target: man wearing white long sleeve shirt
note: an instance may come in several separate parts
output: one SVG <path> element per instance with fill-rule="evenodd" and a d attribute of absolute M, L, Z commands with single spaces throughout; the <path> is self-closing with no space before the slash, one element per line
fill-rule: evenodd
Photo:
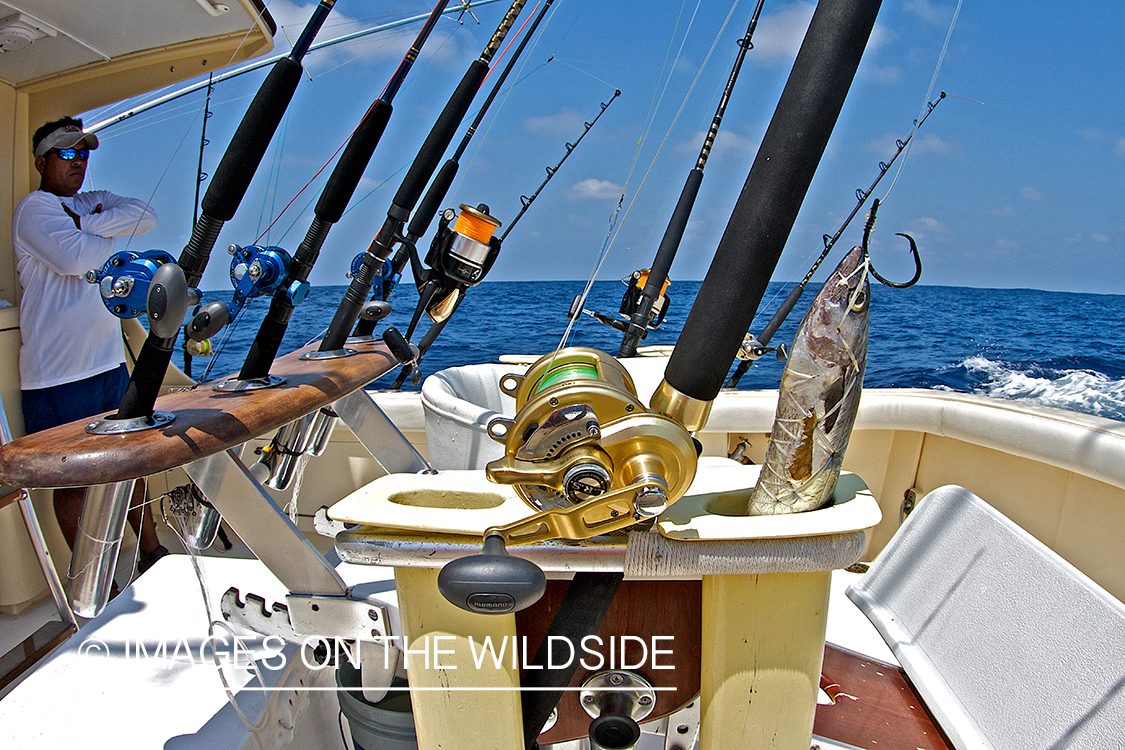
<path fill-rule="evenodd" d="M 145 202 L 104 191 L 80 192 L 91 150 L 98 148 L 97 136 L 83 132 L 81 120 L 64 118 L 41 127 L 32 138 L 36 169 L 41 175 L 41 186 L 19 202 L 13 217 L 12 232 L 19 278 L 24 291 L 20 307 L 21 346 L 20 357 L 21 385 L 26 431 L 30 433 L 116 409 L 128 381 L 120 323 L 101 303 L 98 286 L 89 284 L 83 277 L 88 270 L 101 267 L 113 252 L 115 238 L 144 234 L 156 225 L 156 215 Z M 67 542 L 73 546 L 84 489 L 70 488 L 54 492 L 56 514 Z M 140 528 L 142 561 L 161 550 L 149 512 Z"/>

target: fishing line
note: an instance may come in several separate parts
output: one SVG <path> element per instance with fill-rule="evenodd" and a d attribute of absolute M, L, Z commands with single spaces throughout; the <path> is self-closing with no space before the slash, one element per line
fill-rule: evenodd
<path fill-rule="evenodd" d="M 630 179 L 638 161 L 643 146 L 661 103 L 670 83 L 671 75 L 681 56 L 700 6 L 701 0 L 697 2 L 671 66 L 668 66 L 668 59 L 680 21 L 686 4 L 686 0 L 681 7 L 666 53 L 661 72 L 657 77 L 657 81 L 664 77 L 664 71 L 670 71 L 658 96 L 654 90 L 654 100 L 650 105 L 645 127 L 638 139 L 631 164 L 621 189 L 621 194 L 610 220 L 605 240 L 585 286 L 574 307 L 584 311 L 586 301 L 599 272 L 616 237 L 615 230 L 621 217 L 621 212 Z M 569 320 L 559 344 L 555 350 L 551 361 L 565 345 L 572 333 L 580 314 L 574 314 Z M 629 209 L 637 199 L 635 195 Z M 643 179 L 638 192 L 644 183 Z"/>
<path fill-rule="evenodd" d="M 927 110 L 941 68 L 948 49 L 948 46 L 962 6 L 963 0 L 958 0 L 943 45 L 921 108 L 913 129 L 911 131 L 911 137 L 917 130 L 923 115 Z M 902 155 L 902 160 L 896 174 L 880 203 L 885 203 L 901 176 L 906 160 L 913 145 L 911 138 L 908 147 Z"/>
<path fill-rule="evenodd" d="M 610 248 L 610 242 L 624 199 L 624 189 L 618 203 L 616 209 L 611 218 L 609 227 L 600 253 L 577 303 L 573 306 L 579 310 L 583 310 L 590 291 Z M 580 315 L 576 314 L 571 316 L 559 344 L 553 353 L 550 368 L 559 352 L 566 344 Z"/>
<path fill-rule="evenodd" d="M 259 236 L 253 244 L 257 244 L 270 230 L 299 197 L 332 162 L 346 145 L 358 127 L 358 122 L 355 129 L 342 141 L 340 145 L 318 170 L 292 198 L 264 231 Z M 282 241 L 305 214 L 308 208 L 316 198 L 312 198 L 307 202 L 302 210 L 277 241 Z M 385 181 L 354 203 L 341 214 L 341 218 L 356 206 L 385 184 Z M 439 53 L 452 38 L 457 29 L 453 27 L 435 51 Z M 396 175 L 409 165 L 405 165 L 386 179 Z M 413 76 L 405 84 L 403 88 L 408 88 L 413 81 Z M 341 64 L 328 70 L 324 74 L 341 67 L 346 63 Z M 379 96 L 386 92 L 387 83 Z M 435 55 L 429 55 L 426 60 L 432 59 Z M 425 65 L 417 69 L 423 70 Z"/>
<path fill-rule="evenodd" d="M 458 171 L 458 175 L 450 190 L 454 194 L 461 186 L 466 174 L 470 171 L 473 164 L 489 134 L 504 108 L 512 90 L 520 83 L 546 65 L 553 57 L 542 63 L 526 74 L 522 73 L 526 68 L 531 56 L 544 36 L 559 6 L 555 5 L 539 33 L 531 44 L 530 54 L 522 60 L 516 79 L 507 88 L 502 91 L 502 98 L 476 143 L 472 154 L 464 165 L 464 169 Z M 525 21 L 524 26 L 532 20 L 539 5 L 538 3 L 535 8 Z M 496 68 L 495 64 L 490 70 L 488 76 Z M 509 44 L 515 41 L 514 37 Z"/>
<path fill-rule="evenodd" d="M 559 63 L 591 78 L 603 84 L 612 88 L 614 85 L 588 71 L 578 67 L 561 59 L 556 58 Z"/>
<path fill-rule="evenodd" d="M 278 138 L 271 145 L 273 157 L 266 183 L 265 194 L 262 199 L 256 231 L 260 230 L 266 214 L 266 200 L 272 201 L 268 212 L 273 215 L 276 204 L 281 159 L 290 119 L 291 112 L 287 109 L 283 118 Z M 253 244 L 257 245 L 260 240 L 268 233 L 274 222 L 271 222 L 267 228 L 260 234 Z M 271 181 L 273 186 L 271 191 Z"/>
<path fill-rule="evenodd" d="M 170 170 L 175 157 L 181 149 L 195 122 L 199 116 L 198 108 L 196 112 L 176 147 L 171 155 L 168 159 L 164 168 L 157 180 L 146 203 L 150 206 L 164 179 Z M 125 250 L 127 250 L 136 234 L 137 227 L 139 226 L 140 220 L 138 219 L 133 228 L 125 245 Z"/>
<path fill-rule="evenodd" d="M 256 297 L 252 297 L 247 299 L 245 303 L 242 307 L 236 314 L 234 318 L 224 329 L 223 335 L 219 343 L 214 349 L 212 354 L 210 355 L 208 364 L 199 380 L 201 383 L 207 381 L 209 375 L 219 358 L 225 346 L 242 320 L 247 319 L 245 314 L 255 303 Z"/>
<path fill-rule="evenodd" d="M 515 34 L 509 34 L 507 44 L 504 48 L 492 61 L 492 65 L 486 73 L 481 82 L 481 88 L 483 88 L 485 82 L 487 82 L 493 72 L 507 53 L 515 41 L 524 30 L 539 9 L 541 3 L 537 3 L 531 11 Z"/>
<path fill-rule="evenodd" d="M 627 220 L 673 131 L 705 69 L 741 0 L 737 0 L 733 4 L 694 78 L 647 169 L 620 221 L 622 226 Z M 604 247 L 585 290 L 580 298 L 579 309 L 584 309 L 587 296 L 597 275 L 618 235 L 611 223 L 610 234 L 607 238 L 608 245 Z M 693 13 L 670 70 L 674 70 L 678 63 L 695 19 L 695 13 Z M 653 116 L 642 137 L 642 143 L 645 139 L 670 83 L 671 74 L 665 79 L 665 85 L 653 110 Z M 636 163 L 636 157 L 622 189 L 622 196 L 614 215 L 614 225 L 621 209 L 628 183 Z M 564 343 L 574 325 L 572 320 L 564 334 Z M 698 2 L 695 11 L 699 8 Z M 640 148 L 638 144 L 638 156 Z"/>
<path fill-rule="evenodd" d="M 175 524 L 167 524 L 177 537 L 191 561 L 198 582 L 208 624 L 208 638 L 213 639 L 216 634 L 216 626 L 225 629 L 232 639 L 238 640 L 239 635 L 223 620 L 214 618 L 206 581 L 206 576 L 200 561 L 201 556 L 200 551 L 186 541 L 180 519 L 181 528 L 177 529 Z M 252 734 L 260 749 L 262 746 L 258 735 L 269 726 L 270 713 L 264 710 L 258 722 L 252 722 L 239 706 L 235 696 L 218 657 L 218 653 L 212 640 L 211 656 L 229 703 L 239 717 L 245 728 Z M 249 665 L 253 670 L 258 681 L 265 688 L 266 683 L 255 659 L 251 659 Z"/>
<path fill-rule="evenodd" d="M 589 0 L 586 0 L 575 15 L 570 25 L 563 34 L 558 44 L 555 49 L 555 55 L 558 51 L 560 49 L 579 19 L 586 10 L 589 4 Z"/>
<path fill-rule="evenodd" d="M 360 204 L 376 192 L 385 186 L 392 179 L 407 169 L 410 162 L 404 164 L 398 169 L 389 175 L 381 182 L 361 198 L 353 203 L 343 212 L 342 216 L 345 216 L 353 210 Z"/>
<path fill-rule="evenodd" d="M 696 86 L 699 82 L 721 38 L 734 14 L 741 0 L 736 0 L 715 37 L 712 44 L 698 70 L 696 75 L 682 101 L 654 157 L 623 218 L 622 223 L 626 220 L 633 205 L 637 200 L 669 138 Z M 670 183 L 661 207 L 662 212 L 675 188 L 674 184 Z M 656 227 L 655 222 L 650 228 L 644 244 L 648 244 Z M 634 264 L 634 268 L 638 265 L 642 250 L 638 249 Z M 695 158 L 689 151 L 684 161 Z M 721 82 L 717 91 L 721 92 L 726 82 Z M 714 94 L 711 101 L 714 102 Z"/>

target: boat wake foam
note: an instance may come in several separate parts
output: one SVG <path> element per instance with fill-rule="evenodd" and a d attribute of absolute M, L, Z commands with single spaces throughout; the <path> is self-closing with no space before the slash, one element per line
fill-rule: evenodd
<path fill-rule="evenodd" d="M 1047 365 L 1023 365 L 990 360 L 982 356 L 971 356 L 958 364 L 964 369 L 970 382 L 974 384 L 974 392 L 998 398 L 1036 403 L 1119 420 L 1125 420 L 1125 378 L 1114 379 L 1105 374 L 1089 369 L 1054 368 Z"/>

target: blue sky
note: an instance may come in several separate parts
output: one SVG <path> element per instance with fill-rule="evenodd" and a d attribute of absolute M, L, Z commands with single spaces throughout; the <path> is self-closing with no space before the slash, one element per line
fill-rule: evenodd
<path fill-rule="evenodd" d="M 920 130 L 879 219 L 872 255 L 884 276 L 907 277 L 911 271 L 905 244 L 894 232 L 913 233 L 923 254 L 925 284 L 1125 293 L 1125 217 L 1120 173 L 1125 166 L 1125 66 L 1120 48 L 1125 6 L 1107 2 L 1071 5 L 967 1 L 962 7 L 930 99 L 944 89 L 949 95 Z M 532 191 L 616 89 L 623 91 L 509 236 L 490 280 L 586 279 L 602 251 L 622 190 L 626 196 L 600 279 L 618 279 L 649 263 L 696 155 L 755 3 L 700 0 L 649 2 L 558 0 L 511 78 L 519 82 L 497 101 L 467 152 L 447 205 L 486 203 L 506 225 Z M 855 189 L 868 186 L 922 110 L 957 5 L 953 0 L 884 0 L 876 27 L 838 124 L 775 275 L 775 281 L 797 281 L 855 203 Z M 223 230 L 202 287 L 227 289 L 228 243 L 251 244 L 338 148 L 384 85 L 417 31 L 417 25 L 313 54 L 306 59 L 307 74 L 237 216 Z M 406 168 L 455 85 L 506 9 L 502 1 L 475 11 L 481 22 L 442 20 L 395 102 L 395 114 L 348 212 L 329 237 L 310 280 L 316 285 L 345 284 L 348 265 L 379 227 Z M 769 121 L 814 7 L 812 3 L 767 1 L 672 273 L 673 279 L 702 279 Z M 152 199 L 161 224 L 131 245 L 132 249 L 163 248 L 177 256 L 190 233 L 203 98 L 196 94 L 105 130 L 88 172 L 87 186 Z M 222 84 L 214 95 L 203 171 L 214 168 L 265 71 Z M 369 25 L 429 11 L 429 3 L 339 0 L 320 41 Z M 306 231 L 327 168 L 261 240 L 293 251 Z M 268 6 L 294 39 L 313 5 L 275 0 Z M 819 277 L 861 236 L 859 216 Z M 893 169 L 874 194 L 883 197 L 898 171 Z M 86 113 L 88 123 L 115 110 Z M 284 33 L 279 33 L 277 51 L 288 49 Z"/>

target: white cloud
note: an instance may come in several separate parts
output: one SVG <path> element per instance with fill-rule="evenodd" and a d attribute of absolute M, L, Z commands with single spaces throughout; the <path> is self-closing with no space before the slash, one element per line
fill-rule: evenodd
<path fill-rule="evenodd" d="M 370 62 L 401 59 L 417 36 L 420 26 L 416 23 L 383 31 L 312 53 L 309 58 L 322 64 L 342 58 Z M 296 42 L 316 5 L 315 3 L 298 3 L 291 0 L 271 0 L 267 8 L 278 26 L 276 52 L 283 52 L 285 48 Z M 313 43 L 323 42 L 370 28 L 374 24 L 363 22 L 338 10 L 332 10 Z M 459 61 L 463 56 L 458 42 L 461 29 L 457 29 L 446 43 L 427 44 L 420 57 L 442 64 Z M 442 33 L 443 25 L 439 24 L 430 37 L 435 42 Z"/>
<path fill-rule="evenodd" d="M 780 6 L 776 11 L 768 14 L 762 18 L 754 37 L 753 57 L 755 64 L 772 65 L 790 64 L 795 58 L 807 31 L 817 3 L 804 0 L 799 1 Z M 884 26 L 877 22 L 873 29 L 866 49 L 868 53 L 881 47 L 891 39 L 892 33 Z"/>
<path fill-rule="evenodd" d="M 1090 237 L 1090 241 L 1101 243 L 1108 243 L 1110 240 L 1109 236 L 1101 233 L 1093 233 Z"/>
<path fill-rule="evenodd" d="M 1021 189 L 1020 194 L 1025 200 L 1032 201 L 1039 201 L 1043 199 L 1043 195 L 1038 189 L 1029 186 Z"/>
<path fill-rule="evenodd" d="M 859 72 L 864 78 L 884 83 L 898 83 L 901 79 L 901 72 L 899 68 L 893 65 L 879 66 L 873 65 L 861 65 Z"/>
<path fill-rule="evenodd" d="M 951 143 L 942 139 L 935 134 L 930 133 L 920 136 L 916 136 L 912 142 L 911 148 L 913 153 L 938 153 L 947 154 L 956 152 L 957 148 Z"/>
<path fill-rule="evenodd" d="M 581 132 L 585 122 L 583 115 L 573 110 L 565 110 L 555 114 L 526 118 L 523 122 L 524 127 L 528 132 L 539 133 L 555 136 L 570 136 L 577 132 Z"/>
<path fill-rule="evenodd" d="M 915 221 L 916 223 L 928 231 L 943 233 L 948 232 L 948 228 L 936 219 L 931 217 L 921 217 Z"/>
<path fill-rule="evenodd" d="M 1096 127 L 1086 127 L 1078 130 L 1079 136 L 1085 140 L 1092 142 L 1097 142 L 1103 140 L 1105 137 L 1105 133 L 1100 129 Z"/>
<path fill-rule="evenodd" d="M 993 246 L 995 250 L 1003 254 L 1011 253 L 1019 248 L 1019 244 L 1014 241 L 1002 238 L 996 240 Z"/>
<path fill-rule="evenodd" d="M 616 200 L 621 196 L 622 186 L 612 182 L 591 178 L 579 182 L 572 186 L 569 194 L 571 198 L 580 199 L 612 200 Z"/>
<path fill-rule="evenodd" d="M 928 0 L 906 0 L 903 4 L 903 9 L 929 23 L 941 26 L 947 25 L 952 17 L 952 8 L 932 3 Z"/>
<path fill-rule="evenodd" d="M 815 8 L 815 3 L 803 1 L 783 6 L 763 19 L 755 35 L 753 56 L 755 61 L 775 65 L 795 59 Z"/>
<path fill-rule="evenodd" d="M 1120 138 L 1117 142 L 1114 149 L 1115 154 L 1121 155 L 1125 155 L 1125 138 Z"/>
<path fill-rule="evenodd" d="M 958 147 L 934 134 L 916 135 L 909 146 L 911 153 L 918 154 L 932 153 L 943 154 L 952 154 L 958 152 Z M 867 150 L 889 157 L 894 155 L 897 149 L 898 134 L 888 133 L 869 142 L 866 147 Z"/>

